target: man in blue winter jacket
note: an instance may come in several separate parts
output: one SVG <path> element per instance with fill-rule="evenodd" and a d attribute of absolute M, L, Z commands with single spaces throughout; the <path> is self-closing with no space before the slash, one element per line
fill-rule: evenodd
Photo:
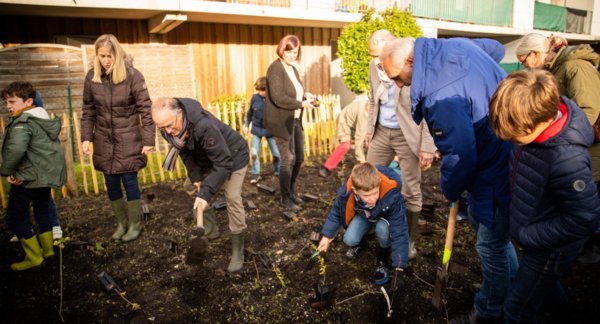
<path fill-rule="evenodd" d="M 463 191 L 468 191 L 469 219 L 477 234 L 476 249 L 480 257 L 483 283 L 475 297 L 474 310 L 456 322 L 478 323 L 495 322 L 501 318 L 502 306 L 517 268 L 516 254 L 509 237 L 508 207 L 510 198 L 508 184 L 508 158 L 510 146 L 495 135 L 489 125 L 489 100 L 497 85 L 506 75 L 495 60 L 503 56 L 504 47 L 494 40 L 473 40 L 458 38 L 453 39 L 401 38 L 388 43 L 382 52 L 382 65 L 388 76 L 400 87 L 411 85 L 411 100 L 413 119 L 418 123 L 424 118 L 428 125 L 436 145 L 443 157 L 441 165 L 441 186 L 444 196 L 450 201 L 457 201 Z"/>
<path fill-rule="evenodd" d="M 321 232 L 323 236 L 318 247 L 319 251 L 327 251 L 336 234 L 337 230 L 342 226 L 347 227 L 343 240 L 350 247 L 358 246 L 364 235 L 374 226 L 379 245 L 377 256 L 377 268 L 374 275 L 374 284 L 383 285 L 389 281 L 388 259 L 391 253 L 393 272 L 391 276 L 391 291 L 398 293 L 403 287 L 403 272 L 408 262 L 408 229 L 404 201 L 401 193 L 402 183 L 399 175 L 391 169 L 383 166 L 376 167 L 367 162 L 355 165 L 347 182 L 338 190 L 337 197 L 331 209 Z"/>

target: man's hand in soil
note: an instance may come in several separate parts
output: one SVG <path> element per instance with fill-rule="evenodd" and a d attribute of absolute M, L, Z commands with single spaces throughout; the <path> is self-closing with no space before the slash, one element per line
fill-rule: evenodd
<path fill-rule="evenodd" d="M 317 248 L 318 251 L 327 252 L 329 246 L 333 240 L 333 238 L 329 238 L 325 236 L 323 236 L 319 243 L 318 247 Z"/>
<path fill-rule="evenodd" d="M 208 205 L 207 201 L 201 198 L 197 197 L 196 196 L 195 202 L 193 208 L 197 210 L 200 208 L 200 210 L 205 210 Z"/>
<path fill-rule="evenodd" d="M 404 286 L 404 273 L 402 268 L 394 268 L 392 280 L 391 279 L 389 290 L 395 294 L 393 295 L 397 295 L 399 292 L 403 290 Z"/>

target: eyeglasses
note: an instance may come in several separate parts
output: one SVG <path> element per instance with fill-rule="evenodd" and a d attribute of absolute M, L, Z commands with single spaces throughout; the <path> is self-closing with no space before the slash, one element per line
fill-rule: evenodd
<path fill-rule="evenodd" d="M 158 127 L 158 130 L 163 132 L 168 133 L 172 131 L 173 129 L 177 124 L 179 112 L 178 110 L 175 115 L 176 117 L 174 122 L 167 126 L 162 127 Z"/>
<path fill-rule="evenodd" d="M 528 58 L 533 52 L 534 51 L 530 51 L 525 57 L 522 61 L 519 62 L 523 65 L 524 65 Z"/>

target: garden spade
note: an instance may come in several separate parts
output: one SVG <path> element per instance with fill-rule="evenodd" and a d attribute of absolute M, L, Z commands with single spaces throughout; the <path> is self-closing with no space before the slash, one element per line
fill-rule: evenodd
<path fill-rule="evenodd" d="M 203 213 L 203 209 L 194 209 L 194 213 L 196 218 L 196 222 L 195 237 L 190 242 L 190 248 L 186 260 L 188 264 L 193 265 L 201 265 L 204 261 L 207 248 L 207 241 L 203 238 L 204 234 Z"/>
<path fill-rule="evenodd" d="M 458 212 L 458 201 L 451 203 L 450 213 L 449 213 L 447 229 L 441 269 L 438 269 L 436 275 L 436 281 L 432 298 L 432 304 L 436 309 L 441 310 L 442 304 L 442 297 L 445 290 L 448 278 L 448 274 L 449 262 L 451 257 L 454 235 L 455 230 L 456 216 Z"/>

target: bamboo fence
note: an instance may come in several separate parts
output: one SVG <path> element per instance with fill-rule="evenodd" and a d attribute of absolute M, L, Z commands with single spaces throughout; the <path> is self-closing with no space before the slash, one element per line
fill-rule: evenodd
<path fill-rule="evenodd" d="M 91 156 L 83 153 L 81 142 L 80 115 L 74 111 L 72 122 L 68 113 L 61 113 L 62 128 L 60 138 L 65 157 L 67 168 L 67 183 L 59 190 L 52 189 L 53 197 L 66 197 L 91 194 L 98 195 L 106 190 L 103 174 L 95 170 Z M 303 117 L 303 124 L 305 140 L 305 157 L 311 157 L 324 156 L 333 150 L 335 143 L 335 122 L 340 110 L 340 101 L 338 95 L 325 95 L 319 97 L 321 104 L 319 108 L 312 110 L 305 110 Z M 188 174 L 180 158 L 173 171 L 164 171 L 162 167 L 163 159 L 168 151 L 168 144 L 157 131 L 155 141 L 155 149 L 153 153 L 148 155 L 148 164 L 138 174 L 139 184 L 149 184 L 184 178 Z M 214 114 L 217 118 L 237 131 L 242 132 L 246 114 L 241 101 L 223 106 L 209 106 L 207 110 Z M 0 199 L 3 208 L 7 208 L 9 185 L 3 176 L 0 187 Z M 272 161 L 272 156 L 264 138 L 261 144 L 261 158 L 262 162 Z M 7 121 L 3 115 L 0 119 L 0 128 L 3 135 Z M 250 149 L 252 135 L 248 132 L 244 135 Z M 71 150 L 75 146 L 75 153 Z M 72 133 L 75 138 L 70 138 Z"/>

